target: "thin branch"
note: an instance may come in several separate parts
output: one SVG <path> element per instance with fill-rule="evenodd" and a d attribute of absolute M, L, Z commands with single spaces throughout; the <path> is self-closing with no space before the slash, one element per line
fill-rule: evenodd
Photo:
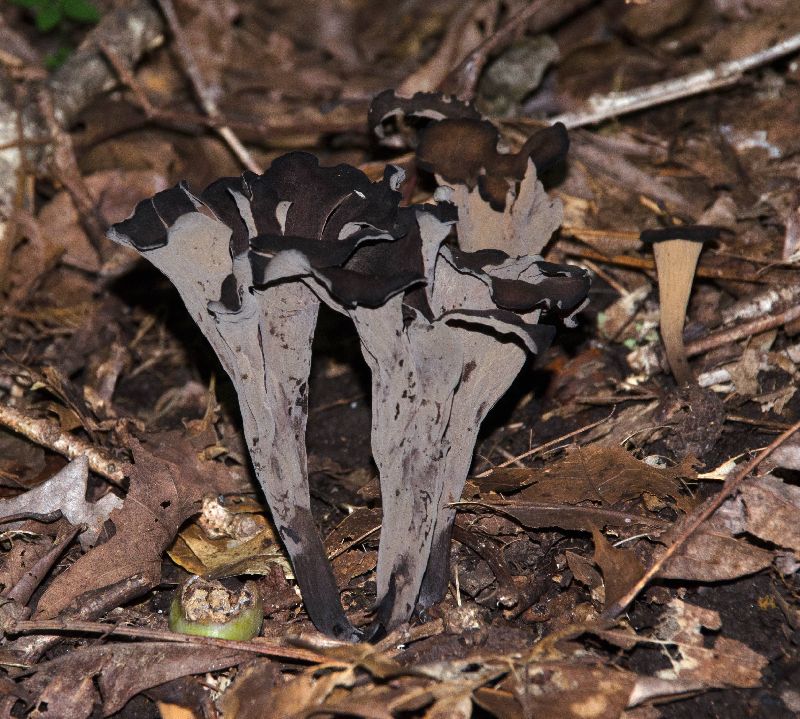
<path fill-rule="evenodd" d="M 528 457 L 556 446 L 562 442 L 590 430 L 607 421 L 614 413 L 614 409 L 610 414 L 603 418 L 557 438 L 531 449 L 479 474 L 475 475 L 475 478 L 482 478 L 490 475 L 494 470 L 506 467 L 521 459 Z"/>
<path fill-rule="evenodd" d="M 203 110 L 209 117 L 218 118 L 220 114 L 218 107 L 205 81 L 177 17 L 172 0 L 157 0 L 161 10 L 172 34 L 185 71 Z M 256 173 L 260 173 L 261 169 L 230 127 L 226 126 L 214 128 L 244 167 Z"/>
<path fill-rule="evenodd" d="M 584 258 L 598 262 L 647 271 L 655 271 L 655 264 L 652 259 L 630 255 L 614 255 L 610 256 L 596 250 L 562 240 L 558 245 L 559 250 L 563 251 L 567 256 Z M 701 278 L 742 282 L 747 282 L 755 284 L 765 284 L 769 281 L 752 275 L 739 274 L 712 267 L 699 266 L 696 272 L 696 276 Z M 609 237 L 614 237 L 614 233 L 609 233 Z M 567 230 L 568 236 L 573 233 Z M 573 236 L 579 237 L 580 235 L 574 234 Z"/>
<path fill-rule="evenodd" d="M 781 312 L 738 325 L 697 340 L 686 345 L 687 356 L 693 356 L 705 353 L 713 349 L 786 325 L 800 318 L 800 303 L 790 307 Z"/>
<path fill-rule="evenodd" d="M 767 64 L 792 53 L 800 50 L 800 33 L 769 47 L 741 58 L 721 63 L 712 68 L 631 90 L 591 96 L 584 109 L 549 118 L 550 123 L 561 122 L 571 129 L 593 124 L 629 113 L 656 106 L 716 89 L 736 84 L 746 72 Z"/>
<path fill-rule="evenodd" d="M 53 174 L 64 187 L 73 203 L 91 244 L 100 257 L 100 249 L 105 241 L 105 223 L 98 213 L 96 201 L 92 196 L 80 172 L 70 136 L 61 125 L 57 117 L 50 91 L 42 88 L 37 98 L 40 111 L 52 138 L 52 151 L 50 162 Z"/>
<path fill-rule="evenodd" d="M 325 657 L 307 649 L 281 646 L 258 638 L 250 641 L 239 641 L 181 634 L 165 630 L 112 624 L 100 622 L 61 620 L 24 620 L 10 623 L 4 630 L 6 634 L 21 635 L 38 633 L 57 634 L 92 634 L 104 637 L 117 636 L 148 640 L 217 647 L 284 659 L 317 663 L 325 661 Z"/>
<path fill-rule="evenodd" d="M 514 41 L 516 37 L 527 29 L 531 32 L 541 32 L 559 23 L 585 6 L 592 4 L 593 0 L 561 0 L 554 2 L 547 0 L 530 0 L 532 1 L 503 23 L 497 30 L 484 40 L 462 60 L 456 68 L 452 70 L 443 83 L 441 89 L 447 93 L 456 95 L 463 100 L 473 100 L 481 73 L 491 56 L 495 54 Z"/>
<path fill-rule="evenodd" d="M 27 605 L 34 593 L 51 570 L 53 566 L 66 549 L 80 532 L 82 528 L 78 526 L 73 527 L 68 525 L 53 542 L 51 548 L 28 569 L 20 580 L 14 587 L 3 593 L 4 598 L 17 602 L 22 606 Z"/>
<path fill-rule="evenodd" d="M 778 437 L 774 441 L 740 469 L 724 483 L 719 493 L 715 495 L 694 511 L 686 520 L 678 537 L 653 563 L 650 567 L 625 595 L 607 608 L 600 619 L 609 620 L 618 617 L 640 592 L 659 572 L 667 561 L 687 542 L 697 529 L 717 511 L 724 501 L 733 495 L 762 461 L 800 429 L 800 422 L 797 422 Z"/>
<path fill-rule="evenodd" d="M 61 429 L 58 423 L 50 420 L 33 418 L 14 408 L 0 404 L 0 425 L 20 434 L 34 442 L 66 457 L 71 460 L 82 455 L 87 455 L 90 469 L 120 487 L 124 480 L 124 463 L 108 455 L 101 449 Z"/>

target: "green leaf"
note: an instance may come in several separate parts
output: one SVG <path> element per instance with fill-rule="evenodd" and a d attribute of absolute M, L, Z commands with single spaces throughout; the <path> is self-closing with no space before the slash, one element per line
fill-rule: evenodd
<path fill-rule="evenodd" d="M 61 0 L 61 5 L 64 15 L 71 20 L 83 23 L 97 23 L 100 19 L 100 12 L 90 0 Z"/>
<path fill-rule="evenodd" d="M 36 28 L 41 32 L 48 32 L 54 29 L 59 23 L 63 17 L 61 7 L 57 4 L 47 4 L 36 8 L 35 19 Z"/>
<path fill-rule="evenodd" d="M 61 66 L 67 58 L 72 50 L 69 46 L 60 46 L 55 51 L 48 54 L 44 59 L 44 65 L 49 70 L 53 70 Z"/>

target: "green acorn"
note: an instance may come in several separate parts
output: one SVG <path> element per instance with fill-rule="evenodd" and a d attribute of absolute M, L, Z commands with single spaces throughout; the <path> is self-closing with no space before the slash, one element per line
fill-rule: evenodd
<path fill-rule="evenodd" d="M 251 639 L 259 634 L 264 614 L 260 596 L 254 584 L 247 582 L 238 590 L 226 588 L 222 583 L 216 580 L 209 581 L 194 575 L 184 584 L 171 603 L 169 619 L 169 629 L 178 633 L 242 641 Z"/>

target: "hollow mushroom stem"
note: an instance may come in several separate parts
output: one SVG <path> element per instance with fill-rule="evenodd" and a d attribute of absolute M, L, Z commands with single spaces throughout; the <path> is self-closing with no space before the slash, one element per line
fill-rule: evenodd
<path fill-rule="evenodd" d="M 681 386 L 695 382 L 695 378 L 687 358 L 683 337 L 683 331 L 689 299 L 698 261 L 704 242 L 718 238 L 719 230 L 713 227 L 697 225 L 644 231 L 641 235 L 642 242 L 653 244 L 654 255 L 658 279 L 660 312 L 660 330 L 668 363 L 677 384 Z"/>

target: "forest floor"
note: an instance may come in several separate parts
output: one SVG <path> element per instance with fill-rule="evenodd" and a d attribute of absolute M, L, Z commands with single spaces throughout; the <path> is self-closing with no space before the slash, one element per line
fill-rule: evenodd
<path fill-rule="evenodd" d="M 800 121 L 800 18 L 793 0 L 533 0 L 322 1 L 196 0 L 10 0 L 0 11 L 0 493 L 5 503 L 0 561 L 0 717 L 443 717 L 725 718 L 800 717 L 800 436 L 783 436 L 800 418 Z M 386 89 L 456 93 L 493 121 L 515 149 L 538 127 L 560 118 L 571 132 L 568 162 L 546 176 L 547 191 L 564 204 L 564 225 L 545 249 L 546 260 L 586 267 L 592 278 L 589 304 L 544 354 L 532 359 L 484 423 L 453 535 L 450 589 L 445 600 L 376 644 L 340 645 L 314 632 L 249 466 L 234 388 L 170 283 L 138 255 L 105 239 L 107 226 L 130 215 L 137 202 L 183 180 L 198 191 L 216 178 L 264 168 L 289 149 L 311 150 L 327 165 L 349 162 L 377 181 L 390 161 L 405 167 L 407 200 L 429 200 L 432 184 L 415 165 L 410 132 L 381 145 L 366 123 L 371 98 Z M 370 448 L 370 378 L 354 331 L 345 318 L 323 308 L 315 336 L 307 437 L 313 513 L 326 542 L 346 611 L 356 625 L 370 621 L 381 519 L 379 486 Z M 664 361 L 659 331 L 659 296 L 652 249 L 639 241 L 641 230 L 681 224 L 716 225 L 724 232 L 701 252 L 684 334 L 696 383 L 680 390 Z M 246 578 L 262 598 L 266 617 L 259 638 L 238 643 L 174 634 L 166 623 L 178 585 L 193 574 Z M 722 507 L 705 519 L 702 511 L 719 491 L 727 492 Z M 210 538 L 207 527 L 222 515 L 227 523 L 223 537 Z M 748 466 L 772 442 L 775 451 Z"/>

